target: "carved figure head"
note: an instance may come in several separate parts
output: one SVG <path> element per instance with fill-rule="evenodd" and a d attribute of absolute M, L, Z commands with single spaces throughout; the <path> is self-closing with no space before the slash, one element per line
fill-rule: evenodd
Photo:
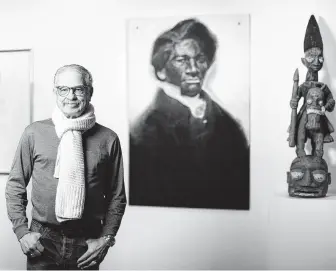
<path fill-rule="evenodd" d="M 305 56 L 301 59 L 303 64 L 310 70 L 314 72 L 318 72 L 322 68 L 324 60 L 323 55 L 323 43 L 322 38 L 318 24 L 313 14 L 311 16 L 307 25 L 304 41 L 304 50 Z"/>

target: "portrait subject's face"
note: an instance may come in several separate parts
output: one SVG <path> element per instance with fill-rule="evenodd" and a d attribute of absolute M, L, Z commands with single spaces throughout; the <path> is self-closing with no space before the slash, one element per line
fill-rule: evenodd
<path fill-rule="evenodd" d="M 55 89 L 56 101 L 57 105 L 66 117 L 71 118 L 76 118 L 83 114 L 89 103 L 91 99 L 91 94 L 89 90 L 85 85 L 82 76 L 78 71 L 69 69 L 64 71 L 57 76 L 55 83 Z"/>
<path fill-rule="evenodd" d="M 173 52 L 163 71 L 166 77 L 166 81 L 177 86 L 181 88 L 181 94 L 192 97 L 198 95 L 201 91 L 204 78 L 209 66 L 208 60 L 203 51 L 200 45 L 196 40 L 192 39 L 186 39 L 177 44 L 176 44 Z"/>

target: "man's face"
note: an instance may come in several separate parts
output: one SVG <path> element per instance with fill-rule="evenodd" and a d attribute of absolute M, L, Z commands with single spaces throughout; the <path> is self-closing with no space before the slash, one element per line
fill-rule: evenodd
<path fill-rule="evenodd" d="M 185 39 L 175 45 L 175 49 L 162 72 L 166 75 L 166 81 L 177 86 L 181 88 L 181 94 L 192 97 L 200 93 L 205 75 L 209 67 L 209 62 L 202 49 L 200 45 L 196 40 L 192 39 Z"/>
<path fill-rule="evenodd" d="M 305 64 L 307 68 L 312 70 L 313 71 L 317 72 L 318 71 L 322 68 L 324 59 L 323 58 L 323 53 L 321 49 L 316 47 L 310 49 L 305 52 Z"/>
<path fill-rule="evenodd" d="M 89 90 L 84 85 L 83 78 L 81 74 L 75 70 L 69 69 L 60 73 L 57 77 L 55 83 L 55 88 L 56 102 L 59 109 L 63 112 L 66 117 L 71 118 L 76 118 L 83 114 L 89 103 L 91 99 L 91 94 Z M 66 91 L 61 91 L 65 87 L 71 88 L 70 89 L 67 94 Z"/>

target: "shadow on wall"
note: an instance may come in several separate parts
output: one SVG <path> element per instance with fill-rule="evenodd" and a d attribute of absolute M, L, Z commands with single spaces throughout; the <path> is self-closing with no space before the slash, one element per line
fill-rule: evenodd
<path fill-rule="evenodd" d="M 322 37 L 324 46 L 324 55 L 325 61 L 323 67 L 323 75 L 318 80 L 326 84 L 327 84 L 333 95 L 336 100 L 336 62 L 334 61 L 336 58 L 336 40 L 333 34 L 324 18 L 320 17 L 318 22 Z M 329 186 L 328 195 L 331 196 L 336 196 L 336 134 L 335 131 L 332 135 L 334 139 L 334 142 L 325 144 L 324 147 L 324 158 L 327 162 L 331 176 L 331 185 Z M 330 121 L 335 129 L 336 130 L 336 109 L 332 112 L 328 112 L 327 116 Z"/>

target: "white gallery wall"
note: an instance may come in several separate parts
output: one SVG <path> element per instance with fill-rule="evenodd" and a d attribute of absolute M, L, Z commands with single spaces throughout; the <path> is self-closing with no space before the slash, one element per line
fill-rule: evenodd
<path fill-rule="evenodd" d="M 230 14 L 250 14 L 250 63 L 250 96 L 251 192 L 251 209 L 247 211 L 171 208 L 128 206 L 118 235 L 115 247 L 111 248 L 100 269 L 336 269 L 336 160 L 336 142 L 325 146 L 325 155 L 332 177 L 332 183 L 329 189 L 329 197 L 322 199 L 295 199 L 287 197 L 286 174 L 295 155 L 295 150 L 288 147 L 287 130 L 290 120 L 289 101 L 291 97 L 293 72 L 299 67 L 301 84 L 307 73 L 300 60 L 303 55 L 303 41 L 307 23 L 311 14 L 315 14 L 324 40 L 325 63 L 320 75 L 321 80 L 329 85 L 332 92 L 336 97 L 336 19 L 335 15 L 336 3 L 331 0 L 300 1 L 222 0 L 173 0 L 164 2 L 145 0 L 96 1 L 92 0 L 71 1 L 51 0 L 0 0 L 0 50 L 15 49 L 32 49 L 34 57 L 34 100 L 33 121 L 50 117 L 55 103 L 52 91 L 53 76 L 57 68 L 65 64 L 78 63 L 88 68 L 93 74 L 95 90 L 92 101 L 96 109 L 98 122 L 113 129 L 119 134 L 124 155 L 126 188 L 128 188 L 128 134 L 126 65 L 127 61 L 126 20 L 130 18 Z M 0 174 L 0 241 L 0 269 L 25 269 L 25 259 L 7 218 L 4 192 L 7 176 Z M 336 112 L 327 115 L 336 127 Z M 235 191 L 222 191 L 224 195 Z"/>

